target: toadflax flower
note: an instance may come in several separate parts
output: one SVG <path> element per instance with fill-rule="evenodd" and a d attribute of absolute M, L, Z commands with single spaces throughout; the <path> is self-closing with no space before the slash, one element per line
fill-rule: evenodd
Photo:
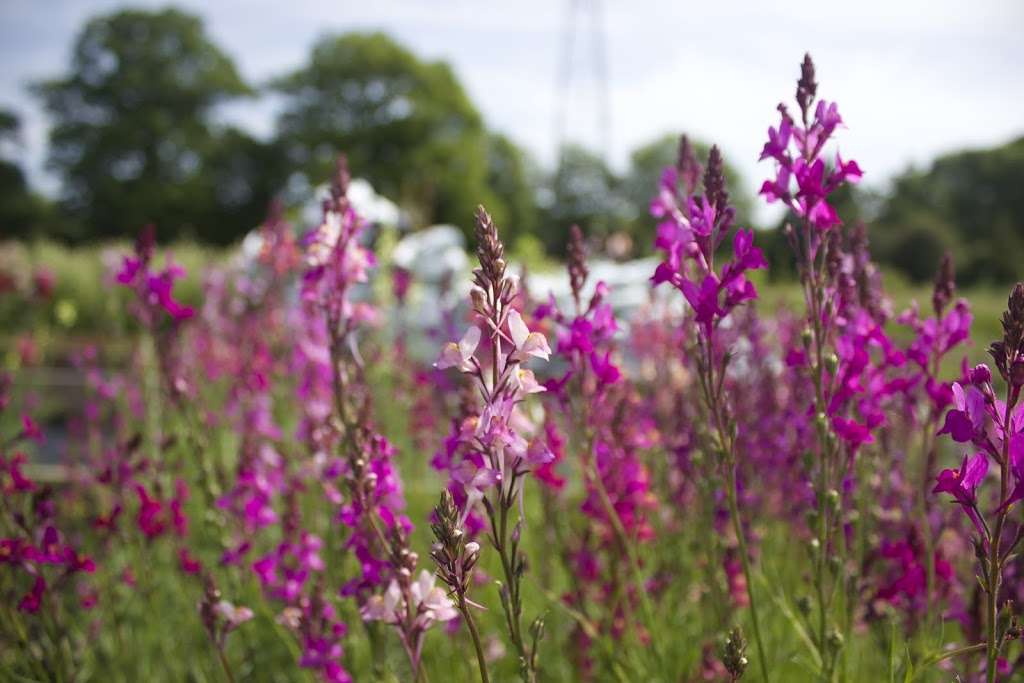
<path fill-rule="evenodd" d="M 986 536 L 977 508 L 977 490 L 988 471 L 989 463 L 985 453 L 977 453 L 969 458 L 966 454 L 959 469 L 945 469 L 938 476 L 938 482 L 934 488 L 932 493 L 949 493 L 957 503 L 961 505 L 974 524 L 982 538 Z"/>
<path fill-rule="evenodd" d="M 397 580 L 393 578 L 384 594 L 371 597 L 361 609 L 361 614 L 366 621 L 380 621 L 391 624 L 400 624 L 409 609 L 416 615 L 417 626 L 425 630 L 434 622 L 446 622 L 457 617 L 459 613 L 443 588 L 435 585 L 436 575 L 426 570 L 422 570 L 417 580 L 411 583 L 409 594 L 410 604 L 406 604 Z"/>
<path fill-rule="evenodd" d="M 469 516 L 469 506 L 493 477 L 494 484 L 482 498 L 490 522 L 492 543 L 502 559 L 504 578 L 502 605 L 506 612 L 509 633 L 521 662 L 524 681 L 535 681 L 535 656 L 528 648 L 519 625 L 521 610 L 520 586 L 524 567 L 518 535 L 521 531 L 523 485 L 526 474 L 554 459 L 540 430 L 518 407 L 528 396 L 543 390 L 531 371 L 522 365 L 532 359 L 549 360 L 551 350 L 544 335 L 530 329 L 514 305 L 517 295 L 516 281 L 507 275 L 504 248 L 492 219 L 482 206 L 476 214 L 477 253 L 480 265 L 474 272 L 471 299 L 477 319 L 459 343 L 447 343 L 435 365 L 439 368 L 455 367 L 471 377 L 484 402 L 473 435 L 475 450 L 482 454 L 480 470 L 489 469 L 491 474 L 465 472 L 463 476 L 467 491 L 466 507 L 459 516 L 459 525 Z M 513 533 L 507 520 L 517 500 L 520 508 L 520 520 Z M 472 458 L 462 459 L 462 468 L 476 465 Z M 487 345 L 481 348 L 483 331 L 487 331 Z"/>

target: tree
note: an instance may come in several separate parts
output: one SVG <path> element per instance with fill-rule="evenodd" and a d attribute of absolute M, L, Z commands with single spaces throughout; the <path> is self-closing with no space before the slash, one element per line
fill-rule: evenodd
<path fill-rule="evenodd" d="M 578 145 L 568 145 L 561 150 L 558 164 L 549 183 L 550 192 L 544 206 L 544 223 L 540 236 L 549 254 L 564 255 L 571 225 L 577 224 L 589 238 L 606 238 L 613 232 L 623 226 L 629 217 L 630 207 L 620 192 L 620 180 L 607 165 L 600 156 Z"/>
<path fill-rule="evenodd" d="M 665 168 L 677 164 L 680 136 L 672 133 L 661 136 L 635 149 L 630 156 L 630 167 L 622 182 L 622 193 L 629 205 L 629 228 L 637 248 L 641 253 L 648 253 L 652 250 L 656 224 L 649 214 L 650 201 L 657 189 L 662 172 Z M 726 160 L 725 171 L 731 203 L 736 208 L 738 225 L 750 226 L 754 201 L 747 189 L 740 173 Z M 705 164 L 711 145 L 691 138 L 696 157 L 701 164 Z"/>
<path fill-rule="evenodd" d="M 419 222 L 448 222 L 460 226 L 470 236 L 475 205 L 483 203 L 500 215 L 504 211 L 488 188 L 488 141 L 481 117 L 446 62 L 424 62 L 382 33 L 352 33 L 322 38 L 314 47 L 306 66 L 276 81 L 272 86 L 286 97 L 277 132 L 290 160 L 300 167 L 312 185 L 328 177 L 338 151 L 347 153 L 353 173 L 367 177 L 377 190 L 411 209 Z"/>
<path fill-rule="evenodd" d="M 43 223 L 47 218 L 49 208 L 44 200 L 31 192 L 22 169 L 10 158 L 14 155 L 7 149 L 17 147 L 19 143 L 20 129 L 20 121 L 15 113 L 5 110 L 0 110 L 0 235 L 26 237 L 34 234 L 41 229 Z"/>
<path fill-rule="evenodd" d="M 246 210 L 239 211 L 239 202 L 220 196 L 226 184 L 212 172 L 223 169 L 225 156 L 236 160 L 239 154 L 265 152 L 256 142 L 233 130 L 223 134 L 211 124 L 211 112 L 217 104 L 251 93 L 228 56 L 209 40 L 199 18 L 171 8 L 157 12 L 127 10 L 91 19 L 76 38 L 68 74 L 33 87 L 53 119 L 49 164 L 63 177 L 62 206 L 80 220 L 86 232 L 75 237 L 134 234 L 144 222 L 157 222 L 163 235 L 191 232 L 200 238 L 224 243 L 250 228 L 269 200 L 264 186 L 245 178 L 240 182 L 250 185 L 248 192 L 235 192 Z"/>
<path fill-rule="evenodd" d="M 938 157 L 927 171 L 910 169 L 896 179 L 873 224 L 872 241 L 879 259 L 903 270 L 914 280 L 928 280 L 934 270 L 935 254 L 950 248 L 956 257 L 959 283 L 968 284 L 985 281 L 995 283 L 1011 282 L 1022 277 L 1019 255 L 1024 249 L 1024 194 L 1020 190 L 1024 182 L 1024 137 L 991 149 L 965 151 Z"/>

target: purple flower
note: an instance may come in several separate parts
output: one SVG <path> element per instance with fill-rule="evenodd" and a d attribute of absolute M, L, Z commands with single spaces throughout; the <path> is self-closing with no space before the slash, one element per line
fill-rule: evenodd
<path fill-rule="evenodd" d="M 938 434 L 950 434 L 955 441 L 962 443 L 983 441 L 985 437 L 985 398 L 981 391 L 975 386 L 969 386 L 966 391 L 960 383 L 954 383 L 952 389 L 956 408 L 949 411 L 946 416 L 944 425 Z"/>
<path fill-rule="evenodd" d="M 949 493 L 964 510 L 974 524 L 978 532 L 983 538 L 988 537 L 977 510 L 977 489 L 987 473 L 989 464 L 987 456 L 984 452 L 980 452 L 971 457 L 965 455 L 961 467 L 957 469 L 945 469 L 937 476 L 937 483 L 932 492 L 937 493 Z"/>

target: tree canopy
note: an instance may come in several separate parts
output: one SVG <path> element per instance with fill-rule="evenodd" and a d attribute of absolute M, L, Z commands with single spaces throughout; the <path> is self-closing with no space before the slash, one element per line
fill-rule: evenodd
<path fill-rule="evenodd" d="M 187 232 L 207 241 L 222 242 L 233 238 L 257 221 L 269 199 L 252 178 L 224 177 L 224 166 L 238 169 L 237 157 L 253 152 L 257 143 L 238 131 L 221 132 L 211 123 L 213 107 L 230 99 L 252 93 L 235 68 L 233 61 L 208 38 L 199 18 L 174 9 L 155 11 L 125 10 L 91 19 L 76 38 L 68 72 L 59 78 L 36 84 L 34 88 L 52 118 L 49 164 L 63 179 L 62 205 L 79 223 L 78 233 L 66 237 L 134 234 L 143 223 L 155 222 L 173 233 Z M 266 167 L 257 170 L 264 175 L 274 173 Z"/>
<path fill-rule="evenodd" d="M 495 203 L 495 196 L 488 187 L 488 137 L 481 117 L 447 63 L 422 61 L 383 33 L 353 33 L 324 37 L 314 46 L 307 65 L 273 83 L 273 87 L 286 98 L 278 123 L 279 136 L 291 162 L 313 183 L 327 177 L 339 149 L 347 153 L 352 168 L 367 176 L 377 190 L 412 209 L 417 222 L 449 222 L 463 227 L 469 235 L 475 205 Z"/>
<path fill-rule="evenodd" d="M 43 223 L 48 217 L 47 204 L 32 192 L 23 171 L 13 158 L 13 152 L 20 142 L 20 119 L 14 112 L 0 109 L 0 235 L 31 236 L 40 232 Z"/>
<path fill-rule="evenodd" d="M 13 235 L 46 235 L 73 240 L 132 235 L 145 223 L 156 222 L 163 237 L 187 236 L 215 244 L 233 241 L 260 222 L 272 197 L 287 188 L 308 189 L 329 177 L 337 153 L 346 152 L 353 170 L 410 212 L 414 226 L 444 221 L 461 227 L 472 242 L 472 217 L 477 203 L 486 205 L 510 243 L 530 235 L 550 254 L 562 255 L 573 222 L 597 240 L 624 233 L 631 237 L 633 254 L 650 253 L 655 227 L 647 208 L 663 168 L 676 162 L 678 135 L 666 133 L 633 150 L 626 171 L 617 174 L 599 155 L 576 145 L 562 149 L 555 168 L 543 172 L 510 137 L 490 131 L 449 64 L 422 59 L 383 33 L 360 33 L 326 36 L 314 44 L 305 65 L 268 83 L 265 89 L 281 97 L 275 137 L 267 142 L 217 121 L 223 103 L 257 94 L 243 79 L 229 56 L 210 39 L 198 17 L 175 9 L 120 11 L 91 18 L 76 37 L 66 73 L 31 86 L 51 117 L 49 165 L 61 178 L 60 215 L 32 192 L 12 153 L 20 122 L 12 112 L 0 111 L 0 226 Z M 1005 145 L 944 155 L 926 169 L 909 169 L 884 190 L 847 192 L 836 198 L 844 222 L 867 221 L 876 258 L 916 280 L 929 280 L 942 253 L 955 251 L 961 283 L 1009 281 L 1020 274 L 1015 255 L 1024 250 L 1024 137 Z M 772 277 L 792 275 L 790 251 L 780 231 L 764 231 L 758 239 L 773 259 Z M 729 190 L 740 224 L 751 225 L 754 201 L 734 167 L 725 164 Z M 698 157 L 703 161 L 709 145 L 693 140 Z"/>
<path fill-rule="evenodd" d="M 945 250 L 954 251 L 959 281 L 965 284 L 980 282 L 1006 283 L 1020 276 L 1020 255 L 1024 250 L 1024 146 L 1023 137 L 1004 145 L 990 149 L 963 151 L 938 157 L 927 171 L 911 169 L 897 178 L 871 225 L 873 247 L 880 261 L 893 265 L 913 279 L 921 281 L 931 277 L 938 259 Z"/>

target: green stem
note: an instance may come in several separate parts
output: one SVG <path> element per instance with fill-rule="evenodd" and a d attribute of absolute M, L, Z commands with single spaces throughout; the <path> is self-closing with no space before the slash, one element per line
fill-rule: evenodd
<path fill-rule="evenodd" d="M 1000 541 L 1008 510 L 1004 508 L 997 515 L 990 543 L 989 572 L 987 591 L 987 660 L 986 675 L 987 683 L 995 683 L 997 663 L 1000 646 L 997 630 L 998 620 L 998 593 L 1001 581 L 1001 570 Z M 1009 484 L 1009 438 L 1004 436 L 1000 469 L 1000 501 L 1006 501 Z M 1014 403 L 1011 399 L 1012 388 L 1008 386 L 1003 422 L 1005 432 L 1009 432 L 1010 418 Z"/>
<path fill-rule="evenodd" d="M 510 637 L 521 662 L 520 672 L 525 683 L 533 683 L 536 677 L 533 668 L 533 658 L 528 655 L 526 647 L 522 639 L 520 621 L 521 609 L 519 583 L 520 579 L 514 572 L 516 556 L 509 553 L 508 524 L 508 514 L 511 501 L 507 501 L 503 483 L 496 490 L 497 505 L 496 509 L 497 519 L 491 514 L 491 522 L 493 541 L 500 558 L 506 583 L 507 599 L 502 601 Z"/>
<path fill-rule="evenodd" d="M 753 577 L 748 554 L 745 532 L 740 518 L 737 500 L 736 451 L 735 430 L 730 428 L 726 411 L 722 403 L 722 390 L 725 378 L 725 364 L 724 360 L 719 375 L 716 379 L 715 367 L 716 363 L 713 340 L 710 335 L 703 345 L 707 360 L 704 362 L 702 385 L 705 401 L 713 419 L 713 425 L 725 463 L 728 507 L 736 536 L 747 588 L 751 618 L 758 654 L 758 660 L 763 680 L 768 683 L 770 679 L 757 610 Z"/>
<path fill-rule="evenodd" d="M 222 647 L 218 645 L 216 648 L 219 660 L 225 673 L 227 678 L 230 683 L 235 683 L 236 680 Z"/>
<path fill-rule="evenodd" d="M 487 666 L 479 634 L 473 618 L 463 595 L 459 595 L 459 599 L 458 608 L 462 615 L 466 623 L 472 639 L 477 659 L 481 681 L 481 683 L 490 683 Z"/>
<path fill-rule="evenodd" d="M 753 576 L 749 560 L 744 530 L 740 518 L 736 497 L 736 486 L 735 463 L 729 466 L 729 488 L 727 497 L 731 519 L 737 539 L 746 583 L 753 630 L 758 652 L 758 658 L 763 680 L 767 683 L 770 681 L 764 646 L 761 633 L 755 597 Z"/>

